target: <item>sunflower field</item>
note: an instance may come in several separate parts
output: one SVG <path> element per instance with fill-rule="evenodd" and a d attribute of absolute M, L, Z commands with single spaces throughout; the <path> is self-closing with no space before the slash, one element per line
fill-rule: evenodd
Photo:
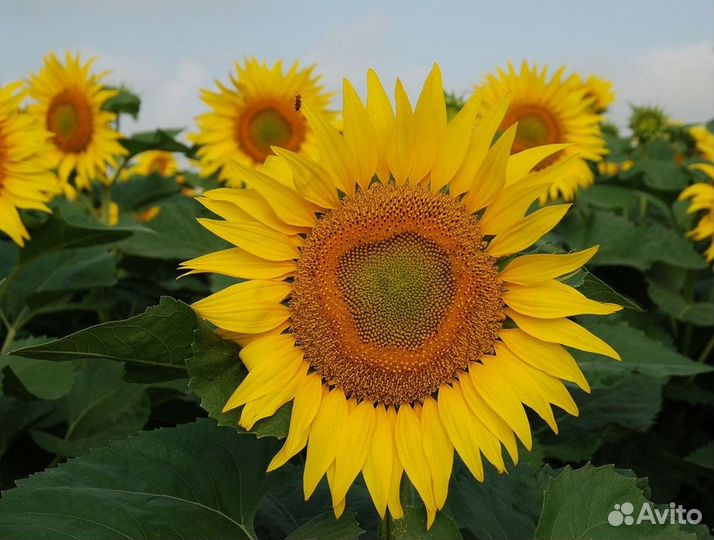
<path fill-rule="evenodd" d="M 713 350 L 714 302 L 714 123 L 682 124 L 652 105 L 633 105 L 628 130 L 607 121 L 616 90 L 606 78 L 531 62 L 507 63 L 475 78 L 471 93 L 450 93 L 449 75 L 434 64 L 417 96 L 370 70 L 364 87 L 325 88 L 319 66 L 246 58 L 200 96 L 205 110 L 190 127 L 128 134 L 122 121 L 142 115 L 140 96 L 125 87 L 110 86 L 88 54 L 50 52 L 26 79 L 0 85 L 0 539 L 566 539 L 707 539 L 714 525 Z"/>

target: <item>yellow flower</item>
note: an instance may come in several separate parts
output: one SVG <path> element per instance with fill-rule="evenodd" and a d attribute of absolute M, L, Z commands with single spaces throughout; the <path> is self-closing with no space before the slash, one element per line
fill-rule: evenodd
<path fill-rule="evenodd" d="M 687 236 L 697 242 L 711 239 L 708 247 L 705 251 L 705 257 L 710 262 L 714 261 L 714 185 L 702 182 L 691 185 L 680 194 L 679 199 L 684 200 L 691 199 L 687 213 L 695 213 L 704 210 L 705 214 L 700 219 L 696 227 L 687 233 Z M 707 172 L 714 180 L 714 166 L 701 164 L 699 169 Z"/>
<path fill-rule="evenodd" d="M 575 84 L 573 77 L 563 80 L 564 68 L 558 69 L 549 80 L 547 67 L 540 70 L 535 65 L 531 67 L 524 61 L 519 74 L 510 63 L 507 72 L 499 68 L 497 75 L 489 75 L 483 85 L 477 88 L 477 94 L 481 97 L 480 112 L 484 114 L 494 108 L 507 96 L 512 96 L 510 106 L 499 128 L 502 132 L 517 122 L 518 126 L 512 150 L 513 154 L 544 145 L 561 145 L 561 151 L 543 160 L 537 167 L 544 167 L 572 156 L 578 156 L 572 162 L 572 168 L 555 182 L 547 194 L 552 200 L 561 197 L 567 201 L 573 199 L 578 188 L 588 188 L 594 182 L 594 175 L 587 161 L 599 162 L 607 152 L 600 128 L 601 117 L 593 112 L 590 106 L 592 100 L 587 96 L 584 86 Z"/>
<path fill-rule="evenodd" d="M 50 212 L 46 204 L 52 196 L 60 191 L 56 177 L 51 170 L 57 165 L 50 156 L 49 133 L 29 115 L 19 111 L 23 96 L 20 90 L 23 83 L 17 83 L 0 87 L 0 231 L 6 233 L 18 246 L 23 246 L 30 237 L 18 213 L 18 209 L 29 209 Z"/>
<path fill-rule="evenodd" d="M 156 174 L 165 177 L 173 177 L 178 171 L 178 166 L 177 161 L 173 153 L 159 150 L 153 150 L 144 152 L 138 155 L 136 163 L 131 167 L 125 170 L 124 178 L 128 179 L 134 176 L 148 176 L 152 174 Z"/>
<path fill-rule="evenodd" d="M 155 219 L 161 212 L 161 208 L 157 206 L 153 206 L 144 211 L 140 213 L 136 216 L 138 222 L 143 223 L 147 223 Z"/>
<path fill-rule="evenodd" d="M 236 64 L 236 76 L 231 77 L 231 88 L 217 81 L 218 92 L 203 90 L 201 95 L 203 100 L 212 110 L 196 119 L 200 132 L 191 136 L 192 141 L 201 146 L 198 153 L 202 175 L 207 176 L 218 172 L 220 179 L 234 185 L 238 180 L 225 165 L 233 160 L 250 167 L 262 165 L 267 157 L 273 154 L 271 147 L 277 146 L 301 153 L 310 152 L 314 147 L 314 136 L 299 108 L 304 103 L 309 102 L 314 110 L 331 117 L 326 111 L 331 95 L 324 93 L 319 83 L 319 77 L 313 75 L 314 66 L 301 70 L 297 62 L 284 74 L 282 61 L 271 67 L 254 59 L 247 59 L 243 65 Z"/>
<path fill-rule="evenodd" d="M 228 338 L 244 345 L 240 357 L 250 372 L 224 406 L 226 411 L 243 406 L 239 424 L 248 430 L 289 401 L 293 403 L 289 435 L 268 468 L 273 471 L 307 446 L 303 493 L 308 498 L 326 473 L 336 516 L 342 515 L 350 486 L 361 471 L 379 515 L 403 516 L 399 493 L 404 472 L 426 505 L 429 526 L 445 504 L 455 451 L 477 479 L 484 480 L 482 455 L 502 473 L 506 468 L 502 444 L 515 464 L 518 459 L 517 438 L 529 450 L 533 441 L 524 405 L 536 410 L 555 431 L 553 404 L 574 415 L 578 409 L 561 380 L 572 381 L 587 391 L 589 386 L 564 345 L 620 359 L 614 349 L 567 317 L 583 314 L 610 314 L 620 306 L 593 301 L 556 278 L 574 272 L 595 254 L 597 248 L 561 255 L 539 254 L 512 257 L 531 246 L 562 219 L 571 204 L 554 205 L 525 215 L 532 203 L 569 169 L 571 158 L 531 173 L 533 167 L 563 147 L 537 147 L 509 157 L 516 130 L 510 127 L 491 145 L 509 103 L 502 101 L 488 111 L 474 128 L 479 106 L 474 96 L 448 124 L 441 74 L 436 65 L 427 80 L 414 110 L 400 81 L 396 87 L 396 111 L 375 72 L 369 71 L 366 107 L 348 81 L 344 83 L 344 129 L 342 134 L 311 106 L 303 107 L 319 151 L 314 158 L 282 149 L 259 170 L 235 164 L 233 171 L 248 189 L 216 189 L 198 200 L 223 219 L 200 219 L 203 226 L 236 246 L 182 264 L 189 273 L 214 272 L 245 280 L 195 303 L 193 308 Z"/>
<path fill-rule="evenodd" d="M 690 135 L 694 138 L 697 149 L 705 160 L 709 162 L 714 162 L 714 134 L 708 130 L 706 126 L 701 125 L 692 127 L 689 130 Z"/>
<path fill-rule="evenodd" d="M 110 178 L 106 173 L 108 167 L 117 168 L 116 158 L 127 153 L 118 141 L 121 135 L 111 127 L 117 116 L 102 109 L 103 104 L 118 92 L 103 87 L 100 83 L 106 73 L 95 75 L 90 73 L 93 60 L 82 63 L 79 54 L 75 56 L 67 52 L 64 65 L 53 52 L 46 56 L 43 70 L 30 78 L 29 95 L 35 101 L 27 109 L 53 134 L 50 156 L 59 162 L 59 180 L 66 185 L 72 172 L 76 170 L 75 185 L 80 189 L 89 189 L 94 178 L 107 183 Z"/>
<path fill-rule="evenodd" d="M 595 75 L 590 75 L 587 80 L 583 82 L 578 75 L 573 75 L 574 80 L 578 82 L 580 86 L 585 89 L 586 97 L 591 99 L 593 108 L 598 113 L 603 113 L 615 100 L 615 94 L 613 90 L 613 82 Z"/>

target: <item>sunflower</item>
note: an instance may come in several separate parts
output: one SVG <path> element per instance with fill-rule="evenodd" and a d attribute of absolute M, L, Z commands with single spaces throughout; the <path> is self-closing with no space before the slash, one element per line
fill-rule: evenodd
<path fill-rule="evenodd" d="M 708 262 L 714 261 L 714 135 L 704 126 L 693 126 L 689 131 L 695 140 L 697 149 L 708 163 L 691 164 L 689 168 L 703 173 L 710 179 L 710 183 L 698 182 L 686 188 L 679 196 L 679 200 L 690 200 L 690 205 L 687 212 L 691 214 L 705 210 L 705 214 L 700 218 L 696 227 L 688 232 L 687 236 L 696 242 L 712 239 L 704 254 Z"/>
<path fill-rule="evenodd" d="M 136 163 L 131 167 L 125 170 L 124 179 L 128 179 L 134 176 L 147 176 L 155 174 L 165 177 L 173 177 L 178 171 L 178 164 L 174 154 L 170 152 L 158 150 L 153 150 L 141 153 L 137 157 Z"/>
<path fill-rule="evenodd" d="M 595 254 L 597 248 L 562 255 L 536 254 L 512 257 L 534 243 L 564 216 L 571 204 L 554 205 L 526 215 L 529 206 L 567 170 L 574 157 L 531 173 L 534 166 L 563 148 L 562 144 L 536 148 L 509 157 L 517 130 L 509 128 L 490 146 L 509 104 L 503 101 L 486 113 L 475 128 L 479 100 L 474 96 L 448 124 L 440 70 L 433 67 L 414 110 L 400 81 L 396 84 L 396 111 L 375 72 L 369 71 L 366 107 L 348 81 L 344 81 L 344 130 L 342 135 L 311 106 L 303 108 L 319 149 L 315 159 L 281 148 L 260 171 L 235 164 L 235 175 L 247 184 L 247 189 L 216 189 L 198 200 L 223 219 L 201 219 L 202 226 L 236 246 L 182 264 L 188 273 L 211 272 L 242 278 L 240 282 L 193 304 L 196 311 L 227 337 L 243 345 L 240 356 L 249 373 L 226 403 L 225 411 L 243 406 L 239 424 L 248 430 L 289 401 L 293 406 L 288 438 L 268 467 L 273 471 L 307 446 L 303 493 L 308 499 L 326 474 L 336 516 L 342 515 L 350 486 L 361 471 L 379 515 L 403 516 L 399 493 L 404 472 L 426 504 L 429 526 L 445 504 L 455 451 L 478 480 L 484 480 L 482 454 L 502 473 L 506 467 L 501 444 L 515 463 L 518 459 L 517 439 L 530 449 L 532 438 L 524 404 L 535 410 L 556 431 L 551 403 L 576 416 L 577 408 L 562 381 L 571 381 L 588 391 L 588 384 L 564 345 L 619 358 L 611 347 L 567 317 L 582 314 L 610 314 L 620 306 L 593 301 L 556 278 L 575 271 Z"/>
<path fill-rule="evenodd" d="M 615 94 L 613 90 L 613 82 L 595 75 L 590 75 L 587 80 L 583 82 L 577 74 L 573 74 L 573 79 L 577 81 L 578 85 L 585 89 L 586 97 L 592 99 L 592 106 L 596 113 L 601 113 L 607 110 L 609 106 L 615 101 Z"/>
<path fill-rule="evenodd" d="M 607 152 L 600 128 L 601 117 L 592 110 L 592 98 L 588 97 L 586 88 L 578 83 L 572 76 L 563 80 L 564 67 L 559 69 L 548 80 L 548 68 L 539 69 L 535 66 L 531 67 L 524 61 L 519 74 L 510 63 L 506 72 L 498 68 L 498 75 L 488 75 L 484 84 L 476 89 L 481 98 L 480 113 L 484 114 L 498 105 L 505 96 L 512 95 L 511 103 L 500 125 L 501 132 L 518 123 L 512 150 L 514 154 L 539 146 L 555 144 L 568 144 L 559 153 L 551 155 L 535 166 L 541 168 L 575 155 L 571 169 L 560 177 L 551 187 L 547 196 L 552 199 L 560 197 L 567 201 L 574 199 L 577 189 L 590 187 L 594 180 L 594 175 L 587 161 L 599 162 Z"/>
<path fill-rule="evenodd" d="M 303 101 L 309 101 L 316 112 L 332 117 L 326 110 L 332 95 L 324 93 L 319 83 L 319 77 L 313 74 L 314 66 L 301 70 L 297 62 L 285 73 L 281 61 L 271 67 L 255 59 L 247 59 L 243 65 L 236 63 L 236 75 L 231 77 L 231 88 L 217 81 L 218 91 L 202 90 L 201 98 L 212 110 L 198 117 L 199 133 L 191 135 L 191 140 L 200 146 L 198 157 L 203 175 L 207 176 L 218 172 L 220 179 L 232 184 L 238 180 L 226 164 L 233 161 L 251 167 L 262 165 L 268 156 L 273 155 L 272 147 L 276 146 L 300 153 L 308 152 L 315 147 L 314 136 L 299 109 Z"/>
<path fill-rule="evenodd" d="M 75 56 L 67 52 L 64 65 L 53 52 L 47 55 L 42 71 L 30 77 L 29 94 L 34 101 L 28 109 L 52 134 L 51 156 L 59 162 L 58 171 L 61 182 L 67 186 L 72 171 L 76 171 L 75 184 L 78 189 L 89 189 L 94 178 L 105 181 L 109 178 L 106 173 L 108 167 L 117 168 L 117 156 L 126 155 L 127 151 L 119 143 L 120 134 L 111 127 L 117 115 L 102 110 L 103 103 L 118 93 L 102 86 L 101 81 L 106 73 L 96 75 L 89 73 L 94 59 L 82 63 L 79 53 Z"/>
<path fill-rule="evenodd" d="M 29 115 L 19 111 L 24 96 L 21 91 L 22 82 L 0 87 L 0 231 L 4 232 L 20 247 L 30 238 L 18 212 L 19 208 L 51 212 L 46 204 L 54 194 L 59 193 L 59 184 L 52 170 L 56 164 L 52 159 L 50 154 L 49 133 Z"/>

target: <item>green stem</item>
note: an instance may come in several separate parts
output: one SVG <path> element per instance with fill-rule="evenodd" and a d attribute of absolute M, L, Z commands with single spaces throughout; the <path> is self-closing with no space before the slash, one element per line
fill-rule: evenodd
<path fill-rule="evenodd" d="M 379 538 L 382 540 L 391 540 L 391 518 L 388 510 L 387 510 L 383 519 L 380 519 L 379 530 Z"/>
<path fill-rule="evenodd" d="M 105 225 L 110 225 L 111 219 L 111 192 L 108 186 L 102 184 L 101 199 L 101 222 Z"/>
<path fill-rule="evenodd" d="M 696 362 L 704 363 L 708 357 L 714 347 L 714 335 L 708 342 L 699 356 Z"/>
<path fill-rule="evenodd" d="M 11 325 L 8 329 L 4 340 L 1 348 L 0 349 L 0 355 L 2 355 L 9 351 L 10 348 L 14 342 L 15 338 L 17 334 L 18 328 L 13 325 Z"/>

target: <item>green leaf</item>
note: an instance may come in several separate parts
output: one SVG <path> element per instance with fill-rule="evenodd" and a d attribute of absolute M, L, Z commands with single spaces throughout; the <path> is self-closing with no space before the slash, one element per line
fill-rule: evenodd
<path fill-rule="evenodd" d="M 561 461 L 585 461 L 591 459 L 596 451 L 608 440 L 618 437 L 624 430 L 643 433 L 651 427 L 662 407 L 662 387 L 665 380 L 626 372 L 625 376 L 608 384 L 604 382 L 593 386 L 591 395 L 580 392 L 573 394 L 579 409 L 579 417 L 574 417 L 564 414 L 559 415 L 557 419 L 560 434 L 543 433 L 540 437 L 546 455 Z"/>
<path fill-rule="evenodd" d="M 137 177 L 133 178 L 129 181 L 116 183 L 112 188 L 112 200 L 119 205 L 122 210 L 132 212 L 136 211 L 174 195 L 179 192 L 179 186 L 173 178 L 167 178 L 155 175 L 144 177 Z"/>
<path fill-rule="evenodd" d="M 12 373 L 22 387 L 24 391 L 39 399 L 46 400 L 53 400 L 61 398 L 69 392 L 74 382 L 75 376 L 74 366 L 70 363 L 59 363 L 35 360 L 9 355 L 0 356 L 0 367 L 4 364 Z M 15 346 L 24 346 L 28 341 L 17 341 Z M 4 384 L 7 393 L 8 379 L 5 379 Z"/>
<path fill-rule="evenodd" d="M 52 412 L 52 408 L 48 402 L 42 401 L 24 401 L 0 394 L 0 427 L 0 457 L 2 457 L 8 447 L 16 436 L 25 432 L 27 428 L 47 416 Z"/>
<path fill-rule="evenodd" d="M 54 251 L 113 243 L 129 237 L 135 232 L 143 229 L 139 227 L 110 227 L 86 223 L 70 222 L 63 217 L 60 212 L 55 212 L 46 223 L 32 233 L 32 238 L 21 251 L 20 262 L 25 263 L 38 257 L 46 255 Z"/>
<path fill-rule="evenodd" d="M 521 464 L 510 469 L 508 475 L 498 475 L 493 470 L 484 482 L 478 482 L 460 462 L 452 477 L 447 505 L 455 521 L 463 528 L 467 528 L 473 537 L 503 540 L 532 538 L 534 533 L 542 505 L 543 493 L 549 478 L 549 468 L 537 472 L 528 464 Z"/>
<path fill-rule="evenodd" d="M 191 357 L 187 359 L 186 364 L 190 378 L 189 387 L 201 400 L 201 407 L 221 425 L 237 428 L 241 409 L 235 409 L 225 413 L 221 410 L 246 375 L 247 371 L 238 357 L 238 349 L 231 343 L 220 338 L 207 323 L 199 320 L 198 329 L 195 331 Z M 271 436 L 278 438 L 285 438 L 289 428 L 291 409 L 290 404 L 285 404 L 272 417 L 259 421 L 251 431 L 261 437 Z"/>
<path fill-rule="evenodd" d="M 649 159 L 647 160 L 637 161 L 631 170 L 632 174 L 641 173 L 645 185 L 656 190 L 667 191 L 674 191 L 679 192 L 688 185 L 688 178 L 684 170 L 671 159 Z"/>
<path fill-rule="evenodd" d="M 619 293 L 585 268 L 581 269 L 564 281 L 570 285 L 576 288 L 584 295 L 593 300 L 618 304 L 626 308 L 638 311 L 644 311 L 635 302 Z"/>
<path fill-rule="evenodd" d="M 104 102 L 102 109 L 118 115 L 121 114 L 126 114 L 131 116 L 132 118 L 137 119 L 140 111 L 141 101 L 137 95 L 125 88 L 117 88 L 118 94 Z"/>
<path fill-rule="evenodd" d="M 397 520 L 393 520 L 393 526 L 392 533 L 395 540 L 405 539 L 412 540 L 426 540 L 430 539 L 439 540 L 460 540 L 463 538 L 456 523 L 448 516 L 443 512 L 438 512 L 435 520 L 432 526 L 428 531 L 426 530 L 427 518 L 425 507 L 414 508 L 416 507 L 406 506 L 405 511 L 404 518 Z"/>
<path fill-rule="evenodd" d="M 663 311 L 667 314 L 681 321 L 690 323 L 700 326 L 714 326 L 714 303 L 710 302 L 688 302 L 681 294 L 670 287 L 666 287 L 654 280 L 648 278 L 648 293 L 653 302 Z"/>
<path fill-rule="evenodd" d="M 186 376 L 185 360 L 191 356 L 191 343 L 193 332 L 196 327 L 196 316 L 188 305 L 168 297 L 163 297 L 159 305 L 148 308 L 143 314 L 125 320 L 108 322 L 82 330 L 69 336 L 47 343 L 14 351 L 13 355 L 43 360 L 62 361 L 85 359 L 99 360 L 108 359 L 126 363 L 127 380 L 145 382 L 155 382 L 169 380 Z"/>
<path fill-rule="evenodd" d="M 364 531 L 359 526 L 355 518 L 357 514 L 350 512 L 346 512 L 338 521 L 334 516 L 332 512 L 326 512 L 313 518 L 286 537 L 286 540 L 357 540 Z"/>
<path fill-rule="evenodd" d="M 590 373 L 616 373 L 624 369 L 655 377 L 686 376 L 709 372 L 713 370 L 711 366 L 696 362 L 665 346 L 661 342 L 650 337 L 641 330 L 635 328 L 623 321 L 608 321 L 599 319 L 582 317 L 579 322 L 586 328 L 611 345 L 622 356 L 622 364 L 596 355 L 579 351 L 573 351 L 581 367 Z"/>
<path fill-rule="evenodd" d="M 671 540 L 696 538 L 696 534 L 687 532 L 680 525 L 642 523 L 638 524 L 613 526 L 608 521 L 608 517 L 614 510 L 616 504 L 631 503 L 634 508 L 633 516 L 636 520 L 641 508 L 647 501 L 636 477 L 623 475 L 612 466 L 596 467 L 588 465 L 580 469 L 574 470 L 567 467 L 554 478 L 544 495 L 543 509 L 535 533 L 536 540 L 575 538 L 606 539 L 635 539 L 639 538 Z M 612 519 L 623 515 L 618 512 L 612 515 Z"/>
<path fill-rule="evenodd" d="M 645 225 L 636 225 L 622 217 L 604 212 L 596 212 L 592 218 L 588 220 L 574 215 L 558 229 L 572 249 L 584 249 L 593 245 L 600 244 L 600 250 L 588 264 L 592 266 L 608 266 L 617 265 L 628 266 L 641 270 L 646 270 L 659 260 L 678 267 L 693 269 L 703 269 L 707 267 L 706 261 L 695 249 L 690 241 L 686 239 L 683 233 L 656 223 Z"/>
<path fill-rule="evenodd" d="M 186 260 L 230 247 L 228 243 L 212 234 L 197 223 L 196 218 L 204 215 L 198 207 L 198 203 L 186 199 L 185 202 L 163 206 L 160 214 L 150 222 L 146 224 L 146 231 L 138 233 L 120 244 L 120 248 L 125 254 L 156 259 L 173 260 Z"/>
<path fill-rule="evenodd" d="M 177 152 L 185 154 L 192 158 L 191 148 L 177 140 L 176 137 L 181 131 L 180 129 L 157 129 L 156 131 L 136 133 L 129 138 L 120 140 L 120 143 L 129 151 L 128 159 L 142 152 L 152 150 L 160 150 L 170 152 Z"/>
<path fill-rule="evenodd" d="M 618 210 L 640 214 L 651 215 L 657 218 L 661 218 L 666 222 L 672 222 L 671 208 L 659 198 L 646 192 L 619 185 L 605 184 L 596 184 L 590 188 L 582 191 L 578 194 L 577 205 L 586 204 L 593 207 L 608 210 Z"/>
<path fill-rule="evenodd" d="M 685 458 L 686 461 L 710 470 L 714 469 L 714 442 L 710 441 L 689 454 Z"/>
<path fill-rule="evenodd" d="M 135 434 L 143 428 L 148 420 L 150 411 L 149 399 L 142 385 L 127 383 L 122 380 L 125 371 L 122 366 L 108 363 L 83 362 L 77 363 L 78 369 L 74 384 L 70 392 L 63 398 L 55 402 L 62 423 L 66 424 L 67 428 L 63 437 L 44 431 L 33 431 L 32 436 L 35 442 L 49 452 L 62 456 L 75 456 L 85 453 L 90 449 L 104 446 L 111 441 Z"/>
<path fill-rule="evenodd" d="M 235 431 L 218 428 L 211 420 L 200 420 L 194 423 L 140 434 L 89 454 L 19 482 L 17 488 L 5 492 L 0 503 L 0 538 L 48 540 L 63 537 L 82 539 L 111 538 L 210 538 L 255 539 L 253 520 L 257 507 L 273 479 L 264 472 L 277 444 L 271 439 L 258 440 L 248 435 L 238 435 Z"/>

